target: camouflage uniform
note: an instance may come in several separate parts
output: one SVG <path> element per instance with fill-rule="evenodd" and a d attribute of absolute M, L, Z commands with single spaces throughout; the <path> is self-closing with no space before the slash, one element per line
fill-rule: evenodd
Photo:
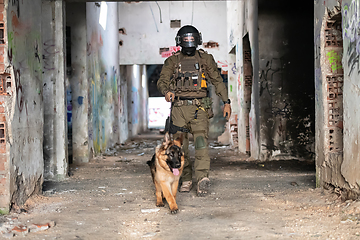
<path fill-rule="evenodd" d="M 208 154 L 208 142 L 209 120 L 211 113 L 211 99 L 207 97 L 207 85 L 206 80 L 209 80 L 215 88 L 217 95 L 221 97 L 222 101 L 227 101 L 228 97 L 227 89 L 217 68 L 217 64 L 214 60 L 213 56 L 200 49 L 196 51 L 195 56 L 188 56 L 179 51 L 165 60 L 157 85 L 160 92 L 165 95 L 167 92 L 171 91 L 175 93 L 175 99 L 173 105 L 171 117 L 175 126 L 188 128 L 193 135 L 195 146 L 195 158 L 194 167 L 196 180 L 198 181 L 205 177 L 208 177 L 210 165 L 210 158 Z M 185 155 L 185 164 L 182 176 L 182 181 L 192 181 L 192 165 L 189 159 L 189 152 L 188 148 L 189 142 L 188 135 L 186 132 L 183 147 Z M 174 139 L 183 132 L 178 132 L 174 135 Z"/>

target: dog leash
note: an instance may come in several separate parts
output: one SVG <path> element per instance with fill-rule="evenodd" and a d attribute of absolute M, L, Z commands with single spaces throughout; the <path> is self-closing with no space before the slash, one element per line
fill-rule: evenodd
<path fill-rule="evenodd" d="M 169 132 L 169 134 L 174 134 L 179 131 L 187 133 L 190 132 L 189 129 L 182 127 L 177 126 L 173 124 L 172 117 L 171 119 L 172 114 L 173 102 L 171 97 L 170 99 L 171 103 L 170 112 L 170 116 L 166 119 L 165 128 L 165 132 Z"/>

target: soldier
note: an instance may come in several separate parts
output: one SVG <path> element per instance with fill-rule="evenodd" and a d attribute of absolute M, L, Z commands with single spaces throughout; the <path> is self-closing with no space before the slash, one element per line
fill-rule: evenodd
<path fill-rule="evenodd" d="M 216 64 L 212 55 L 201 49 L 197 50 L 198 45 L 202 45 L 202 39 L 201 35 L 196 28 L 190 25 L 187 25 L 180 28 L 175 39 L 177 46 L 181 46 L 181 51 L 177 52 L 165 60 L 157 85 L 160 92 L 165 95 L 166 102 L 172 102 L 172 107 L 171 116 L 172 124 L 171 129 L 175 139 L 185 131 L 185 139 L 183 144 L 183 148 L 185 156 L 185 163 L 183 172 L 181 178 L 182 183 L 179 192 L 189 192 L 192 187 L 192 163 L 190 162 L 188 149 L 189 141 L 187 132 L 193 133 L 195 148 L 195 158 L 194 167 L 197 184 L 197 196 L 204 196 L 208 193 L 210 186 L 209 174 L 210 164 L 210 158 L 208 154 L 208 144 L 209 118 L 213 117 L 212 108 L 212 100 L 208 97 L 207 80 L 211 82 L 215 88 L 217 95 L 221 98 L 224 103 L 223 115 L 229 120 L 231 113 L 230 101 L 228 97 L 227 89 L 219 72 Z"/>

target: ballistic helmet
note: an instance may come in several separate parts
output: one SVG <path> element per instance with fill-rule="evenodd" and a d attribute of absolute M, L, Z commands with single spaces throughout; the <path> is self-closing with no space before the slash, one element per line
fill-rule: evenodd
<path fill-rule="evenodd" d="M 202 44 L 202 37 L 198 30 L 194 27 L 190 25 L 186 25 L 182 27 L 181 27 L 178 32 L 175 39 L 176 41 L 176 46 L 187 47 L 194 47 L 196 48 L 197 46 Z"/>

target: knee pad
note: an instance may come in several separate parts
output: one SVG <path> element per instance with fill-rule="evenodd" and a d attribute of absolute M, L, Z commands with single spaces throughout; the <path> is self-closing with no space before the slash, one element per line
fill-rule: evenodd
<path fill-rule="evenodd" d="M 197 138 L 196 136 L 195 143 L 195 148 L 196 150 L 205 149 L 206 147 L 206 142 L 204 137 L 202 136 L 198 136 Z"/>

